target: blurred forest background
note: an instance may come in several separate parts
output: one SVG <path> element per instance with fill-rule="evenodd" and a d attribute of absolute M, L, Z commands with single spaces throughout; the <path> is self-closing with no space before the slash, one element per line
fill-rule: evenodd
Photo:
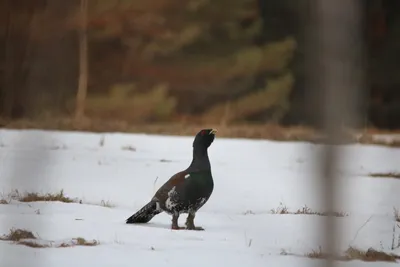
<path fill-rule="evenodd" d="M 19 120 L 29 121 L 35 125 L 41 122 L 54 123 L 51 127 L 56 128 L 60 118 L 69 118 L 95 120 L 103 124 L 120 122 L 128 125 L 173 123 L 234 125 L 239 124 L 272 124 L 288 126 L 315 126 L 315 121 L 306 100 L 305 65 L 305 34 L 307 14 L 304 1 L 282 0 L 115 0 L 0 0 L 0 50 L 4 51 L 0 56 L 0 115 L 3 126 Z M 400 0 L 365 0 L 365 37 L 368 81 L 365 87 L 365 127 L 388 129 L 400 129 Z"/>

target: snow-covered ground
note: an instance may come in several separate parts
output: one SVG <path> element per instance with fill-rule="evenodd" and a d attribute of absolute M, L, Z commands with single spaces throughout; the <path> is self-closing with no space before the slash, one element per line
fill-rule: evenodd
<path fill-rule="evenodd" d="M 195 223 L 204 227 L 206 231 L 170 231 L 171 216 L 160 214 L 147 225 L 125 225 L 125 220 L 150 199 L 155 191 L 173 174 L 187 167 L 191 160 L 192 137 L 159 136 L 140 134 L 106 134 L 0 130 L 0 193 L 5 196 L 16 189 L 20 192 L 56 193 L 62 190 L 70 197 L 82 200 L 82 204 L 77 203 L 41 202 L 21 203 L 16 201 L 0 206 L 0 234 L 6 234 L 12 228 L 22 228 L 30 230 L 44 240 L 59 241 L 79 237 L 98 240 L 100 244 L 94 247 L 44 248 L 32 248 L 0 240 L 0 266 L 29 266 L 141 266 L 208 267 L 217 266 L 320 266 L 322 261 L 291 255 L 282 255 L 284 251 L 302 256 L 324 245 L 320 231 L 326 217 L 312 215 L 290 215 L 272 214 L 271 210 L 283 205 L 293 211 L 300 209 L 305 205 L 314 211 L 325 211 L 320 199 L 323 195 L 320 178 L 313 175 L 315 160 L 320 154 L 322 146 L 305 143 L 275 142 L 261 140 L 227 139 L 217 138 L 209 150 L 215 185 L 214 193 L 207 204 L 198 212 Z M 342 226 L 340 248 L 345 251 L 350 245 L 362 249 L 372 248 L 398 253 L 400 250 L 391 251 L 394 224 L 393 207 L 400 208 L 400 180 L 368 177 L 370 172 L 400 172 L 400 149 L 375 146 L 353 145 L 343 147 L 341 166 L 337 169 L 340 199 L 336 210 L 350 215 L 334 219 Z M 344 266 L 359 266 L 368 264 L 375 266 L 387 265 L 391 263 L 340 262 Z M 105 202 L 112 204 L 112 208 L 101 206 Z M 179 223 L 183 225 L 186 216 L 181 216 Z"/>

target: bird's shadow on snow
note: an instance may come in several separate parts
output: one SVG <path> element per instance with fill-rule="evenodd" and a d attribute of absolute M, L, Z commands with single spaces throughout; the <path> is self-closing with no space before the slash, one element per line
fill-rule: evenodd
<path fill-rule="evenodd" d="M 136 227 L 147 227 L 154 228 L 167 229 L 171 229 L 171 225 L 170 224 L 154 223 L 142 223 L 144 224 L 139 223 L 137 224 L 128 224 L 129 226 Z"/>

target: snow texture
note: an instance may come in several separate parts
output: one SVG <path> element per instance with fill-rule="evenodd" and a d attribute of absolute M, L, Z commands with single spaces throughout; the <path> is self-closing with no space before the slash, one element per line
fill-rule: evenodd
<path fill-rule="evenodd" d="M 78 237 L 100 241 L 99 245 L 90 247 L 76 246 L 65 248 L 32 248 L 0 240 L 0 266 L 21 266 L 64 267 L 91 266 L 190 267 L 245 266 L 320 266 L 324 261 L 300 256 L 324 247 L 323 236 L 320 232 L 326 217 L 314 215 L 271 214 L 271 210 L 285 204 L 291 212 L 306 206 L 315 211 L 326 211 L 321 199 L 323 195 L 321 178 L 313 174 L 316 161 L 321 155 L 322 146 L 308 143 L 276 142 L 261 140 L 229 139 L 217 138 L 209 150 L 215 186 L 212 196 L 196 215 L 195 224 L 204 227 L 205 231 L 170 230 L 171 216 L 165 213 L 158 214 L 149 224 L 127 225 L 125 220 L 149 201 L 158 188 L 176 172 L 186 169 L 191 162 L 193 137 L 164 136 L 110 133 L 105 134 L 35 131 L 0 130 L 0 190 L 4 198 L 16 189 L 20 192 L 56 193 L 63 189 L 69 197 L 79 199 L 82 203 L 39 202 L 23 203 L 16 201 L 0 206 L 0 234 L 7 234 L 11 228 L 28 229 L 40 237 L 41 242 L 66 242 Z M 398 253 L 399 249 L 391 250 L 394 224 L 393 207 L 400 208 L 400 180 L 368 177 L 370 172 L 400 172 L 400 149 L 375 146 L 350 145 L 342 147 L 341 166 L 335 170 L 339 176 L 337 187 L 340 201 L 335 209 L 350 216 L 334 218 L 343 230 L 338 248 L 345 251 L 350 245 L 362 249 L 372 248 Z M 339 266 L 388 266 L 392 263 L 351 261 L 339 262 Z M 396 246 L 399 228 L 395 227 Z M 101 206 L 109 201 L 114 207 Z M 187 218 L 180 216 L 180 225 Z M 124 150 L 127 145 L 136 150 Z M 282 251 L 298 255 L 283 255 Z"/>

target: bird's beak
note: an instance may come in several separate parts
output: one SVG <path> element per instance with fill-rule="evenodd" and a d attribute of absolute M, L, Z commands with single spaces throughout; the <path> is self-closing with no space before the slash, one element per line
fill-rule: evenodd
<path fill-rule="evenodd" d="M 217 132 L 217 129 L 212 129 L 209 134 L 212 135 L 210 134 L 214 134 L 214 136 Z"/>

